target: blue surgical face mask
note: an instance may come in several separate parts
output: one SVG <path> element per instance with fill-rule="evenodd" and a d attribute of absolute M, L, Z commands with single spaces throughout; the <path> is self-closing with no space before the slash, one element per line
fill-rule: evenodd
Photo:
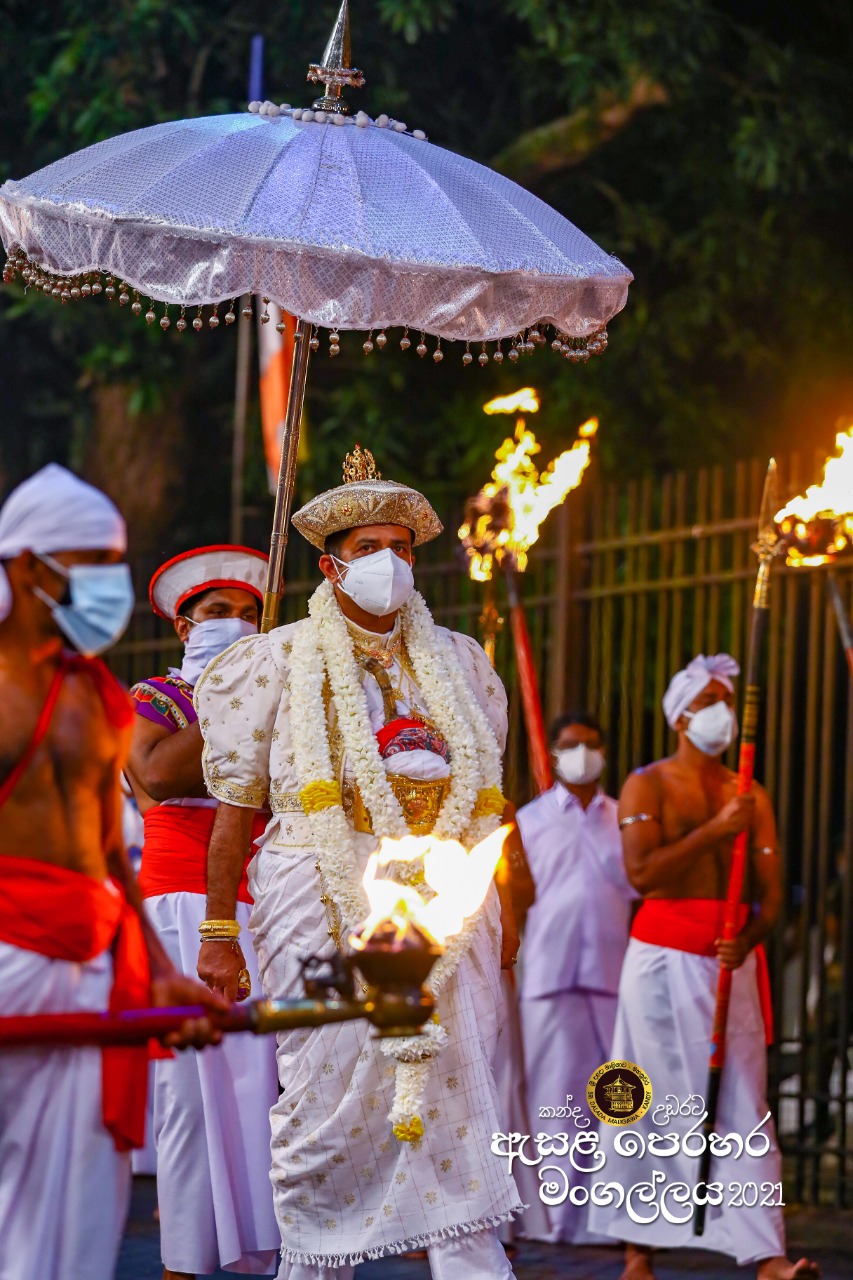
<path fill-rule="evenodd" d="M 70 603 L 61 603 L 37 586 L 33 588 L 34 594 L 49 607 L 55 623 L 73 647 L 84 656 L 90 657 L 100 654 L 115 644 L 125 631 L 133 612 L 135 599 L 129 566 L 122 564 L 93 565 L 83 564 L 66 567 L 48 555 L 36 553 L 38 558 L 55 572 L 62 575 L 68 582 Z"/>
<path fill-rule="evenodd" d="M 199 621 L 185 618 L 192 626 L 185 642 L 184 658 L 180 671 L 181 678 L 193 686 L 209 663 L 242 637 L 257 633 L 257 625 L 243 618 L 216 618 Z"/>

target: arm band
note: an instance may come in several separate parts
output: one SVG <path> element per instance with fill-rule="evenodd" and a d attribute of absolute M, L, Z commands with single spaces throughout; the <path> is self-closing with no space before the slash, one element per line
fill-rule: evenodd
<path fill-rule="evenodd" d="M 623 829 L 635 823 L 652 821 L 659 822 L 660 819 L 648 813 L 639 813 L 622 818 L 619 822 L 619 828 Z"/>

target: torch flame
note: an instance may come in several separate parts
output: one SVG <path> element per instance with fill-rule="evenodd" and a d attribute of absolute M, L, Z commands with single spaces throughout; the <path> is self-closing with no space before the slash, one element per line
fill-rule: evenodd
<path fill-rule="evenodd" d="M 527 565 L 527 551 L 538 539 L 540 526 L 551 511 L 563 502 L 568 494 L 578 486 L 589 461 L 591 444 L 598 428 L 598 419 L 592 418 L 579 428 L 578 437 L 572 447 L 553 460 L 541 475 L 532 459 L 541 448 L 532 432 L 519 420 L 513 437 L 505 439 L 497 451 L 491 480 L 472 503 L 475 509 L 459 530 L 459 536 L 465 543 L 469 561 L 469 574 L 474 581 L 490 581 L 495 563 L 499 564 L 504 556 L 511 555 L 518 570 L 523 572 Z M 503 499 L 508 509 L 503 520 L 495 520 L 495 499 Z"/>
<path fill-rule="evenodd" d="M 836 454 L 826 460 L 822 483 L 811 486 L 776 514 L 775 521 L 787 546 L 787 564 L 799 567 L 812 567 L 828 563 L 835 555 L 853 547 L 853 426 L 836 435 Z"/>
<path fill-rule="evenodd" d="M 353 945 L 361 949 L 380 925 L 385 929 L 392 922 L 397 932 L 397 941 L 401 941 L 411 925 L 415 925 L 432 940 L 442 946 L 450 936 L 461 931 L 466 919 L 475 913 L 485 898 L 511 827 L 502 826 L 468 851 L 456 840 L 442 840 L 432 836 L 407 836 L 399 840 L 383 838 L 377 851 L 370 856 L 362 881 L 372 910 Z M 379 873 L 393 864 L 412 865 L 421 860 L 423 864 L 422 876 L 418 871 L 407 878 L 420 883 L 420 887 L 391 878 L 383 878 Z"/>
<path fill-rule="evenodd" d="M 500 413 L 532 413 L 538 411 L 540 402 L 536 390 L 530 387 L 525 387 L 510 395 L 495 397 L 483 406 L 483 411 L 488 415 Z"/>

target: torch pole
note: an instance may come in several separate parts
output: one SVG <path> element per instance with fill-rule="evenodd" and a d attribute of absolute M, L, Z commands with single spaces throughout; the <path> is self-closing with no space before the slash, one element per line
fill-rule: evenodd
<path fill-rule="evenodd" d="M 0 1051 L 18 1047 L 39 1045 L 52 1047 L 142 1045 L 178 1031 L 187 1019 L 209 1018 L 224 1033 L 251 1032 L 258 1035 L 324 1025 L 365 1018 L 386 1034 L 413 1035 L 429 1018 L 435 1005 L 428 991 L 414 988 L 409 992 L 378 992 L 363 1000 L 352 998 L 311 998 L 283 1000 L 260 1000 L 232 1005 L 228 1012 L 214 1014 L 203 1006 L 172 1007 L 132 1010 L 119 1013 L 94 1012 L 44 1014 L 0 1017 Z"/>
<path fill-rule="evenodd" d="M 534 783 L 538 794 L 547 790 L 553 785 L 549 753 L 537 680 L 524 608 L 520 596 L 517 570 L 505 562 L 504 570 L 523 711 L 529 744 Z"/>
<path fill-rule="evenodd" d="M 835 612 L 841 639 L 851 676 L 853 679 L 853 625 L 844 603 L 834 570 L 830 569 L 826 576 L 827 591 Z"/>
<path fill-rule="evenodd" d="M 261 625 L 262 634 L 271 631 L 278 623 L 283 583 L 284 562 L 288 536 L 288 527 L 294 491 L 299 439 L 310 353 L 311 325 L 298 317 L 295 330 L 291 374 L 282 439 L 280 465 L 275 502 L 268 568 Z"/>
<path fill-rule="evenodd" d="M 746 674 L 746 683 L 739 757 L 737 795 L 748 794 L 752 788 L 761 690 L 760 684 L 762 651 L 769 613 L 770 568 L 777 549 L 778 536 L 774 520 L 776 509 L 776 462 L 771 458 L 765 482 L 757 541 L 754 547 L 759 561 L 753 604 Z M 710 1136 L 715 1126 L 723 1068 L 725 1064 L 727 1023 L 733 975 L 733 971 L 721 965 L 718 980 L 708 1081 L 706 1092 L 706 1117 L 703 1127 L 705 1146 L 700 1158 L 698 1184 L 707 1183 L 711 1163 Z M 722 935 L 724 941 L 731 941 L 738 932 L 738 909 L 741 901 L 746 865 L 749 831 L 742 831 L 734 840 Z M 706 1205 L 698 1203 L 694 1218 L 694 1233 L 700 1237 L 704 1231 Z"/>

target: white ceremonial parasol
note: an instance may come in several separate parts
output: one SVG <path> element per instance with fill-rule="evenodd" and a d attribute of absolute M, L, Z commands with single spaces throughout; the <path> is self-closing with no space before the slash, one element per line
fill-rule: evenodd
<path fill-rule="evenodd" d="M 234 323 L 236 298 L 256 294 L 298 317 L 272 542 L 263 629 L 276 625 L 308 360 L 320 344 L 313 325 L 330 329 L 329 354 L 338 354 L 341 330 L 366 329 L 365 352 L 386 347 L 388 327 L 403 327 L 402 350 L 410 348 L 409 328 L 421 336 L 414 350 L 423 357 L 428 333 L 437 339 L 433 360 L 442 360 L 441 340 L 465 340 L 464 364 L 474 361 L 467 344 L 479 342 L 478 363 L 504 359 L 502 343 L 508 339 L 510 360 L 545 344 L 544 326 L 552 326 L 551 348 L 572 362 L 584 361 L 606 348 L 606 324 L 625 304 L 631 273 L 566 219 L 523 188 L 480 164 L 428 143 L 424 134 L 386 116 L 350 115 L 341 88 L 364 84 L 362 73 L 350 67 L 348 6 L 344 0 L 322 63 L 309 69 L 309 79 L 325 83 L 326 94 L 309 109 L 255 102 L 243 113 L 163 123 L 107 139 L 0 188 L 0 232 L 8 257 L 5 274 L 67 303 L 102 293 L 155 322 L 154 302 L 166 304 L 158 323 L 181 330 Z"/>

